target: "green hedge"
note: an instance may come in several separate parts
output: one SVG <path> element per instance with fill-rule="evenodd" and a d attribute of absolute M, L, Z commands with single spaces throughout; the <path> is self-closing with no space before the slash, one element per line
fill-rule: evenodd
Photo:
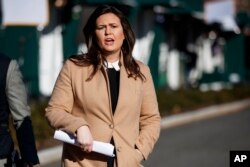
<path fill-rule="evenodd" d="M 213 91 L 201 92 L 201 91 L 197 89 L 193 89 L 183 90 L 173 91 L 161 90 L 157 91 L 158 101 L 159 105 L 159 109 L 162 115 L 169 115 L 178 113 L 182 112 L 186 112 L 195 109 L 212 105 L 225 103 L 243 99 L 248 98 L 250 97 L 250 85 L 237 85 L 230 89 L 226 89 L 219 91 Z"/>

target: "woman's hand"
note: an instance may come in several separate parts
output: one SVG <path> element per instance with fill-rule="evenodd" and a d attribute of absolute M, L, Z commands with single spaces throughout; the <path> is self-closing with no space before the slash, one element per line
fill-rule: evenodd
<path fill-rule="evenodd" d="M 77 129 L 76 133 L 77 139 L 77 141 L 80 145 L 83 151 L 84 150 L 85 152 L 89 152 L 88 153 L 92 151 L 93 142 L 93 138 L 89 128 L 88 126 L 81 126 L 81 127 Z"/>

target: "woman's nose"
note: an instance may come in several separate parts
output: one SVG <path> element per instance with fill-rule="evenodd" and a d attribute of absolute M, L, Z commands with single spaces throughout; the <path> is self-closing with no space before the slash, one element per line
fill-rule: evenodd
<path fill-rule="evenodd" d="M 105 30 L 105 34 L 107 34 L 107 35 L 111 33 L 111 30 L 108 26 Z"/>

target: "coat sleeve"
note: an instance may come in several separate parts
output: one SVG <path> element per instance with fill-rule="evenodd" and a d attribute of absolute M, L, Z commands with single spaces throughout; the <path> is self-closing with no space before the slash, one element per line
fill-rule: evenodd
<path fill-rule="evenodd" d="M 30 116 L 31 114 L 30 109 L 27 103 L 27 94 L 25 86 L 22 79 L 22 75 L 19 69 L 19 67 L 16 61 L 14 60 L 13 59 L 10 63 L 7 74 L 6 87 L 6 94 L 8 101 L 11 114 L 13 118 L 15 128 L 19 128 L 21 125 L 25 117 Z"/>
<path fill-rule="evenodd" d="M 72 84 L 72 80 L 71 69 L 74 64 L 71 61 L 67 60 L 61 70 L 56 82 L 49 102 L 48 105 L 45 110 L 45 116 L 49 122 L 52 127 L 56 129 L 61 129 L 73 134 L 74 134 L 76 130 L 80 127 L 84 125 L 88 125 L 86 121 L 83 118 L 77 117 L 71 114 L 74 103 L 74 96 Z"/>
<path fill-rule="evenodd" d="M 143 82 L 143 91 L 142 89 L 143 95 L 140 117 L 140 133 L 138 138 L 136 142 L 136 146 L 142 153 L 144 157 L 144 159 L 147 159 L 148 155 L 152 152 L 154 146 L 159 137 L 160 131 L 160 116 L 159 112 L 157 99 L 153 82 L 149 68 L 146 66 L 143 73 L 145 75 L 146 79 L 147 80 Z"/>

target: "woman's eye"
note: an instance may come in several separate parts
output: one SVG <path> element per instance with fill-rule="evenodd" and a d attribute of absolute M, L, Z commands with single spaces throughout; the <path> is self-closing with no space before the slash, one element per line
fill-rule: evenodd
<path fill-rule="evenodd" d="M 100 27 L 95 28 L 98 30 L 101 30 L 105 28 L 102 26 Z"/>

